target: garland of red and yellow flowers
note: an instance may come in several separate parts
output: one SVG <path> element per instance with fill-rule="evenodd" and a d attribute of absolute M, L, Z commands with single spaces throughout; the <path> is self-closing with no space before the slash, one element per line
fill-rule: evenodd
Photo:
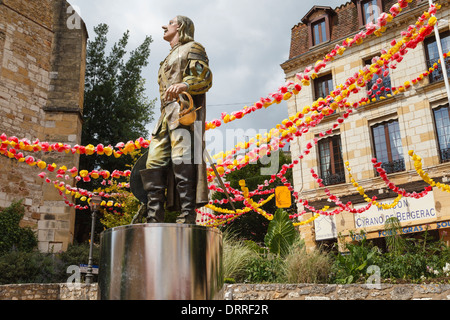
<path fill-rule="evenodd" d="M 409 29 L 407 34 L 403 34 L 407 41 L 403 40 L 400 44 L 407 43 L 408 47 L 414 48 L 418 42 L 423 40 L 426 35 L 431 32 L 430 29 L 434 24 L 436 22 L 433 16 L 429 21 L 428 28 L 421 29 L 419 33 L 415 33 L 413 28 Z M 410 82 L 406 82 L 404 87 L 400 87 L 393 92 L 393 94 L 398 94 L 396 93 L 403 92 L 411 87 L 409 83 Z M 422 80 L 424 76 L 429 75 L 426 73 L 424 73 L 412 81 L 414 85 L 415 84 Z M 307 145 L 307 151 L 308 150 L 313 147 L 311 143 Z M 395 47 L 395 46 L 399 47 L 395 41 L 390 44 Z M 399 62 L 401 61 L 397 55 L 393 57 Z M 337 199 L 331 195 L 330 196 L 331 200 Z M 429 15 L 424 14 L 421 18 L 427 17 Z M 340 203 L 336 203 L 343 209 L 344 208 Z M 348 113 L 344 114 L 344 120 L 348 115 Z M 341 118 L 338 122 L 341 123 L 343 122 L 343 119 Z M 379 70 L 373 70 L 372 74 L 377 72 Z M 417 26 L 421 26 L 421 23 L 416 23 Z M 402 53 L 402 55 L 406 54 L 405 49 Z M 338 124 L 336 124 L 332 127 L 337 127 Z M 431 68 L 429 71 L 430 72 L 434 71 Z M 413 34 L 419 35 L 414 37 Z M 433 69 L 437 68 L 436 64 Z M 307 121 L 305 122 L 309 123 L 312 121 Z M 321 212 L 323 215 L 327 213 Z M 371 68 L 375 67 L 372 64 Z M 307 112 L 311 110 L 305 110 L 307 111 L 302 113 Z M 380 67 L 383 64 L 379 64 Z M 356 107 L 355 103 L 353 107 Z M 375 200 L 373 203 L 377 203 Z M 326 133 L 331 133 L 330 131 Z M 314 141 L 317 143 L 317 140 Z M 364 84 L 366 83 L 364 80 Z M 364 103 L 365 101 L 361 101 Z M 306 152 L 306 154 L 308 153 L 310 152 Z M 384 63 L 386 65 L 388 64 Z M 323 134 L 320 135 L 323 136 Z"/>
<path fill-rule="evenodd" d="M 86 175 L 84 175 L 84 179 L 86 179 Z M 87 148 L 88 150 L 90 149 L 88 148 Z M 92 147 L 91 150 L 93 149 Z M 81 148 L 81 150 L 82 150 L 82 149 Z M 94 174 L 95 174 L 95 173 L 94 172 Z"/>
<path fill-rule="evenodd" d="M 350 94 L 358 92 L 375 73 L 379 73 L 382 65 L 387 66 L 393 59 L 399 63 L 407 51 L 407 47 L 414 48 L 427 34 L 437 21 L 433 15 L 439 7 L 431 6 L 429 11 L 420 17 L 415 28 L 411 27 L 402 34 L 403 38 L 399 43 L 391 43 L 396 52 L 387 59 L 378 59 L 366 70 L 361 70 L 359 75 L 348 79 L 345 85 L 341 86 L 325 99 L 321 98 L 313 104 L 312 108 L 307 107 L 300 113 L 279 125 L 263 140 L 258 137 L 257 149 L 245 156 L 230 163 L 229 158 L 239 150 L 239 145 L 231 152 L 221 158 L 226 160 L 219 165 L 219 172 L 224 175 L 232 170 L 240 169 L 252 160 L 251 156 L 258 157 L 283 146 L 284 140 L 292 139 L 293 135 L 300 136 L 318 123 L 327 115 L 338 108 L 346 108 L 347 112 L 333 125 L 333 129 L 345 120 L 352 111 L 346 99 Z M 0 152 L 9 157 L 50 172 L 56 171 L 58 178 L 70 178 L 67 172 L 78 181 L 87 181 L 99 178 L 107 179 L 111 176 L 115 178 L 130 175 L 129 171 L 122 172 L 114 171 L 112 175 L 106 171 L 79 171 L 75 167 L 69 170 L 63 166 L 56 170 L 57 164 L 47 164 L 41 160 L 36 160 L 30 156 L 26 157 L 18 150 L 33 152 L 43 151 L 48 152 L 53 151 L 91 155 L 95 154 L 119 157 L 140 148 L 147 148 L 150 141 L 140 138 L 134 142 L 120 143 L 115 147 L 99 145 L 95 147 L 91 145 L 85 147 L 77 145 L 73 147 L 60 143 L 54 144 L 40 143 L 37 139 L 33 144 L 24 139 L 19 141 L 16 137 L 7 138 L 3 133 L 0 137 L 2 142 Z M 318 61 L 314 68 L 315 73 L 308 75 L 312 68 L 306 68 L 304 74 L 297 74 L 296 78 L 304 85 L 309 85 L 310 79 L 316 77 L 318 72 L 337 54 L 342 55 L 345 49 L 355 44 L 361 44 L 364 38 L 373 33 L 378 36 L 385 31 L 385 26 L 405 7 L 409 1 L 400 1 L 390 9 L 391 14 L 382 14 L 379 19 L 378 28 L 374 25 L 367 25 L 367 32 L 361 32 L 352 39 L 346 39 L 342 46 L 338 46 L 322 60 Z M 222 120 L 226 123 L 241 118 L 245 115 L 283 100 L 287 100 L 301 91 L 301 84 L 289 83 L 279 89 L 277 93 L 270 95 L 272 99 L 262 99 L 250 108 L 246 106 L 241 113 L 237 112 L 231 115 L 222 115 Z M 273 193 L 273 190 L 261 190 L 279 177 L 292 193 L 293 189 L 284 176 L 286 170 L 299 163 L 297 159 L 289 165 L 284 165 L 280 173 L 271 177 L 271 182 L 265 181 L 264 186 L 258 186 L 258 190 L 251 192 L 245 190 L 243 200 L 247 207 L 245 211 L 255 210 L 269 218 L 272 216 L 260 209 L 260 204 L 254 203 L 251 199 L 252 195 Z M 73 188 L 63 183 L 45 178 L 46 173 L 42 172 L 38 175 L 48 183 L 52 182 L 64 197 L 63 190 L 67 194 L 88 202 L 93 193 L 81 189 Z M 298 198 L 298 193 L 294 192 L 294 197 L 307 208 L 316 213 L 316 217 L 322 214 L 335 214 L 343 210 L 354 211 L 348 204 L 344 206 L 333 194 L 328 194 L 331 200 L 338 204 L 339 208 L 330 213 L 310 207 L 307 202 Z M 392 89 L 392 95 L 408 90 L 411 86 L 407 81 L 404 86 Z M 370 100 L 366 98 L 357 103 L 353 103 L 353 108 L 375 101 L 375 96 Z M 214 120 L 206 126 L 208 130 L 222 125 Z M 232 190 L 236 201 L 242 200 L 241 193 L 236 190 Z M 412 81 L 413 85 L 419 82 L 428 74 L 424 73 Z M 113 206 L 121 206 L 108 200 L 104 205 Z M 312 147 L 310 142 L 303 154 L 307 155 Z M 242 145 L 245 149 L 249 148 L 252 142 Z M 320 133 L 321 137 L 332 132 L 329 130 L 325 133 Z M 261 146 L 261 142 L 270 142 L 271 144 Z M 369 92 L 378 89 L 375 84 Z M 301 121 L 304 116 L 310 112 L 310 116 Z M 306 212 L 290 216 L 295 218 Z M 209 174 L 209 179 L 215 178 L 213 174 Z M 376 201 L 371 200 L 367 208 Z M 106 192 L 101 196 L 110 197 Z M 244 214 L 236 209 L 236 214 Z M 423 26 L 427 18 L 428 24 Z M 403 50 L 398 52 L 405 43 Z M 231 214 L 226 219 L 232 219 Z M 214 187 L 210 189 L 221 190 Z M 318 143 L 316 138 L 313 143 Z M 272 196 L 265 201 L 270 201 Z M 7 149 L 8 144 L 11 148 Z M 384 52 L 382 56 L 388 53 Z M 223 200 L 221 204 L 227 201 Z M 433 69 L 437 68 L 436 64 Z"/>
<path fill-rule="evenodd" d="M 354 38 L 348 38 L 343 41 L 342 45 L 338 45 L 329 53 L 325 56 L 323 60 L 318 60 L 314 67 L 307 67 L 303 73 L 297 74 L 297 78 L 305 85 L 309 85 L 311 79 L 313 79 L 321 69 L 325 67 L 327 63 L 333 61 L 336 55 L 342 55 L 346 49 L 355 44 L 361 45 L 365 38 L 373 34 L 379 37 L 386 31 L 387 24 L 391 22 L 403 9 L 407 7 L 411 0 L 400 0 L 390 8 L 389 13 L 382 12 L 377 20 L 376 24 L 372 23 L 368 23 L 365 30 L 360 31 Z M 302 88 L 300 84 L 296 84 L 292 90 L 287 89 L 293 84 L 289 83 L 284 86 L 280 87 L 277 92 L 270 94 L 267 98 L 262 98 L 251 106 L 245 106 L 242 110 L 233 112 L 230 114 L 222 113 L 221 120 L 215 119 L 206 124 L 206 130 L 213 129 L 219 127 L 224 123 L 228 123 L 240 119 L 249 114 L 263 108 L 267 108 L 273 104 L 279 104 L 281 101 L 290 99 L 293 94 L 298 94 Z M 439 6 L 430 5 L 430 10 L 426 13 L 430 16 L 421 16 L 415 25 L 423 25 L 428 18 L 436 13 L 436 10 L 440 8 Z M 315 73 L 311 76 L 308 75 L 313 69 Z M 435 17 L 432 17 L 431 23 L 435 23 Z M 400 55 L 396 57 L 400 63 L 401 61 Z M 405 34 L 408 35 L 409 29 Z"/>
<path fill-rule="evenodd" d="M 400 53 L 398 52 L 404 43 L 408 44 L 404 47 L 415 47 L 419 41 L 422 41 L 424 37 L 430 33 L 435 22 L 435 19 L 430 18 L 428 26 L 421 32 L 415 36 L 415 39 L 411 39 L 411 32 L 415 31 L 410 27 L 403 40 L 398 43 L 394 41 L 390 44 L 394 47 L 389 52 L 389 59 L 380 58 L 369 67 L 359 71 L 361 73 L 349 78 L 344 85 L 338 86 L 326 99 L 321 98 L 314 102 L 312 107 L 306 106 L 303 111 L 295 116 L 283 121 L 282 125 L 277 125 L 276 129 L 272 129 L 267 136 L 262 142 L 266 142 L 273 138 L 273 134 L 280 134 L 283 137 L 296 131 L 297 137 L 306 132 L 298 132 L 293 125 L 299 126 L 298 121 L 305 116 L 304 122 L 308 125 L 311 121 L 311 126 L 316 126 L 314 122 L 319 116 L 318 111 L 326 115 L 330 114 L 339 107 L 346 107 L 339 102 L 343 101 L 346 102 L 346 99 L 350 93 L 356 93 L 360 88 L 365 86 L 367 81 L 372 78 L 373 73 L 381 73 L 380 65 L 387 65 L 394 58 L 398 63 L 407 51 L 403 48 Z M 232 165 L 236 166 L 240 162 L 247 160 L 247 156 L 254 156 L 254 152 L 247 155 L 239 157 L 232 162 L 230 160 L 242 146 L 247 149 L 252 142 L 251 139 L 249 143 L 244 144 L 238 144 L 236 149 L 230 151 L 225 154 L 221 153 L 223 159 L 218 159 L 218 164 L 221 165 L 221 161 L 225 161 L 226 166 Z M 408 80 L 404 85 L 397 88 L 392 88 L 392 94 L 388 94 L 387 97 L 403 92 L 411 87 L 411 83 Z M 411 80 L 415 84 L 423 79 L 429 72 L 421 74 L 418 78 Z M 264 155 L 269 146 L 263 145 L 259 151 Z M 363 105 L 369 103 L 369 99 L 366 98 L 361 100 L 359 104 Z M 430 14 L 425 13 L 418 21 L 422 20 Z M 278 149 L 276 141 L 271 145 Z M 305 115 L 311 111 L 311 117 Z M 344 119 L 339 119 L 339 123 L 343 123 Z M 333 129 L 337 127 L 340 124 L 334 124 Z M 331 99 L 335 99 L 333 103 L 329 103 Z M 260 134 L 255 137 L 260 140 Z M 349 114 L 344 114 L 345 119 Z M 222 173 L 227 173 L 223 168 Z M 419 28 L 422 24 L 416 24 Z M 297 74 L 297 78 L 303 77 Z M 373 97 L 372 102 L 377 101 Z M 387 56 L 385 52 L 382 57 Z M 359 76 L 364 73 L 364 77 Z M 289 88 L 284 87 L 284 91 Z M 304 83 L 305 79 L 300 80 Z M 357 103 L 353 104 L 356 108 Z M 385 99 L 383 96 L 379 99 Z M 261 144 L 261 140 L 257 143 Z"/>

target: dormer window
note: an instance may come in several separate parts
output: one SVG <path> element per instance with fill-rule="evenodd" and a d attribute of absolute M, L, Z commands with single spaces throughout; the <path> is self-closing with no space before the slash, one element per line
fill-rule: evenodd
<path fill-rule="evenodd" d="M 378 18 L 383 11 L 383 4 L 382 0 L 351 0 L 356 4 L 358 12 L 358 18 L 360 27 L 365 27 L 368 23 L 372 23 L 376 24 Z"/>
<path fill-rule="evenodd" d="M 379 5 L 378 0 L 364 0 L 366 1 L 362 1 L 362 6 L 361 4 L 362 12 L 362 16 L 364 25 L 371 22 L 375 24 L 376 23 L 378 18 L 382 11 L 381 12 L 381 8 Z"/>
<path fill-rule="evenodd" d="M 302 19 L 303 24 L 307 25 L 309 30 L 309 47 L 315 46 L 328 41 L 331 39 L 331 22 L 332 16 L 336 14 L 334 10 L 330 7 L 322 6 L 314 6 Z"/>
<path fill-rule="evenodd" d="M 313 45 L 317 45 L 321 43 L 326 42 L 328 39 L 326 26 L 326 22 L 325 18 L 324 18 L 312 24 L 313 41 Z"/>

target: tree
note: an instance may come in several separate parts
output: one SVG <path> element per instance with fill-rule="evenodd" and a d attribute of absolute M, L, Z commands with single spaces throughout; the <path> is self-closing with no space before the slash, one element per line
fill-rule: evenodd
<path fill-rule="evenodd" d="M 142 76 L 142 71 L 148 64 L 150 53 L 151 36 L 147 36 L 140 46 L 128 53 L 126 49 L 129 39 L 129 31 L 125 32 L 120 40 L 112 46 L 109 53 L 107 53 L 109 27 L 105 24 L 100 24 L 93 29 L 96 35 L 95 39 L 87 43 L 87 50 L 82 133 L 81 142 L 83 146 L 101 144 L 114 147 L 120 142 L 134 141 L 141 137 L 146 138 L 149 133 L 145 126 L 153 120 L 153 111 L 156 99 L 150 100 L 145 93 L 145 80 Z M 107 170 L 111 172 L 117 169 L 123 171 L 129 169 L 132 164 L 131 155 L 123 155 L 117 159 L 113 156 L 98 155 L 94 153 L 93 155 L 81 155 L 79 169 L 90 171 L 97 169 Z M 76 217 L 76 236 L 79 243 L 88 239 L 90 227 L 90 216 L 84 212 L 78 211 Z M 99 178 L 87 183 L 80 181 L 78 187 L 90 190 L 100 187 Z M 103 228 L 97 220 L 96 228 Z"/>
<path fill-rule="evenodd" d="M 145 137 L 149 134 L 145 126 L 153 120 L 153 110 L 156 99 L 150 101 L 145 94 L 145 81 L 141 74 L 143 70 L 148 64 L 148 59 L 150 55 L 150 45 L 153 39 L 148 35 L 142 44 L 137 48 L 129 53 L 128 59 L 126 60 L 129 31 L 125 32 L 120 40 L 112 46 L 110 53 L 106 54 L 108 26 L 103 23 L 94 28 L 96 35 L 94 40 L 88 42 L 87 51 L 83 117 L 82 137 L 81 142 L 84 146 L 91 144 L 95 146 L 99 144 L 115 146 L 119 142 L 133 141 L 141 137 Z M 124 170 L 126 165 L 130 161 L 129 157 L 123 156 L 119 158 L 94 155 L 87 156 L 83 155 L 80 159 L 80 168 L 91 171 L 95 168 L 100 168 L 106 170 Z"/>
<path fill-rule="evenodd" d="M 23 200 L 13 202 L 9 207 L 3 209 L 0 213 L 0 256 L 14 249 L 25 252 L 29 252 L 37 247 L 37 237 L 30 227 L 20 227 L 20 223 L 25 213 L 25 209 L 22 203 Z"/>

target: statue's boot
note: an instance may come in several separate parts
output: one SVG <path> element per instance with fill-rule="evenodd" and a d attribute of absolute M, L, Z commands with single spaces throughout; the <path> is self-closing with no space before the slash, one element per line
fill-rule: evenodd
<path fill-rule="evenodd" d="M 165 215 L 165 208 L 167 181 L 167 171 L 166 167 L 161 169 L 145 169 L 140 171 L 143 187 L 147 194 L 148 201 L 146 206 L 147 212 L 147 223 L 163 223 Z"/>
<path fill-rule="evenodd" d="M 177 165 L 173 164 L 173 169 L 175 180 L 176 187 L 179 194 L 181 210 L 181 214 L 177 218 L 176 222 L 182 224 L 196 224 L 196 217 L 197 215 L 195 210 L 196 208 L 196 166 L 193 164 L 183 164 Z"/>

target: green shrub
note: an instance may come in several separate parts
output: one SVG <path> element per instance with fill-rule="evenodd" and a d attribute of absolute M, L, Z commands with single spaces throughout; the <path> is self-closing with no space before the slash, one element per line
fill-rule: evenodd
<path fill-rule="evenodd" d="M 361 282 L 368 278 L 367 268 L 372 265 L 379 267 L 381 280 L 395 281 L 400 279 L 405 282 L 415 283 L 419 283 L 426 279 L 433 278 L 446 277 L 446 271 L 450 265 L 450 249 L 442 240 L 434 238 L 426 231 L 422 234 L 415 235 L 414 238 L 405 238 L 406 235 L 401 234 L 395 220 L 391 220 L 386 227 L 389 235 L 386 240 L 388 251 L 384 253 L 377 247 L 373 245 L 364 238 L 361 242 L 346 245 L 348 252 L 342 253 L 338 253 L 333 264 L 332 275 L 332 281 L 336 283 L 346 283 Z"/>
<path fill-rule="evenodd" d="M 285 258 L 284 267 L 285 276 L 288 283 L 326 283 L 329 279 L 333 261 L 331 255 L 318 249 L 314 249 L 313 251 L 307 251 L 304 245 L 303 241 L 297 241 L 290 249 Z"/>
<path fill-rule="evenodd" d="M 224 283 L 231 284 L 237 283 L 235 282 L 237 281 L 233 278 L 224 278 Z"/>
<path fill-rule="evenodd" d="M 359 282 L 367 277 L 367 268 L 372 265 L 376 264 L 376 259 L 380 252 L 378 247 L 371 245 L 364 237 L 361 242 L 356 244 L 347 244 L 346 247 L 348 252 L 343 253 L 339 252 L 335 257 L 335 260 L 332 269 L 332 277 L 336 283 L 343 284 L 348 284 L 356 282 Z"/>
<path fill-rule="evenodd" d="M 256 253 L 246 241 L 239 240 L 235 238 L 231 233 L 225 232 L 223 236 L 223 262 L 224 278 L 231 279 L 235 279 L 235 281 L 242 281 L 245 275 L 245 271 L 248 265 L 253 258 L 257 257 Z"/>
<path fill-rule="evenodd" d="M 434 271 L 441 270 L 445 267 L 446 263 L 450 262 L 450 248 L 442 241 L 438 239 L 433 239 L 426 230 L 422 235 L 415 238 L 407 238 L 403 240 L 402 250 L 393 250 L 377 257 L 374 263 L 380 267 L 381 277 L 385 279 L 403 279 L 412 282 L 418 282 L 424 278 L 434 278 L 444 275 L 441 273 L 435 273 Z"/>
<path fill-rule="evenodd" d="M 15 250 L 10 251 L 0 256 L 0 284 L 35 283 L 57 283 L 66 282 L 70 275 L 67 272 L 67 268 L 72 265 L 87 264 L 89 255 L 89 244 L 76 245 L 70 245 L 66 252 L 58 253 L 42 253 L 37 251 L 31 252 L 26 252 Z M 99 248 L 94 246 L 93 255 L 93 264 L 98 266 L 99 260 Z M 94 282 L 97 276 L 94 275 Z"/>
<path fill-rule="evenodd" d="M 421 254 L 406 252 L 406 253 L 399 255 L 388 253 L 379 256 L 374 262 L 374 264 L 380 267 L 380 275 L 382 279 L 401 279 L 413 281 L 414 280 L 419 280 L 422 276 L 426 276 L 427 265 L 434 264 L 430 259 Z"/>
<path fill-rule="evenodd" d="M 236 239 L 231 233 L 224 233 L 223 242 L 224 251 L 223 252 L 223 258 L 224 278 L 228 279 L 229 283 L 236 282 L 240 283 L 245 282 L 255 283 L 264 282 L 278 282 L 283 281 L 283 260 L 277 255 L 269 253 L 268 249 L 260 246 L 254 242 L 249 240 L 242 240 Z"/>
<path fill-rule="evenodd" d="M 284 256 L 288 252 L 290 247 L 295 241 L 298 236 L 298 232 L 293 225 L 288 213 L 282 209 L 278 209 L 275 213 L 272 221 L 270 221 L 268 228 L 267 233 L 264 239 L 265 245 L 269 248 L 270 252 L 279 255 Z"/>
<path fill-rule="evenodd" d="M 24 207 L 21 200 L 18 201 L 14 202 L 11 205 L 0 212 L 0 255 L 4 254 L 14 249 L 19 251 L 30 252 L 37 247 L 37 237 L 30 227 L 22 228 L 18 226 L 24 215 Z"/>
<path fill-rule="evenodd" d="M 89 251 L 90 247 L 88 242 L 83 244 L 70 244 L 67 250 L 58 254 L 59 259 L 67 266 L 73 265 L 88 264 L 89 256 Z M 99 246 L 95 245 L 93 247 L 93 265 L 98 265 L 100 260 L 100 251 Z"/>
<path fill-rule="evenodd" d="M 251 260 L 247 267 L 246 271 L 246 275 L 245 282 L 254 283 L 280 283 L 285 282 L 284 265 L 283 259 L 278 255 L 268 254 L 264 256 L 259 256 Z"/>
<path fill-rule="evenodd" d="M 30 252 L 12 251 L 0 256 L 0 284 L 36 283 L 53 283 L 64 282 L 67 276 L 64 276 L 64 264 L 52 254 L 45 254 L 38 252 Z"/>

